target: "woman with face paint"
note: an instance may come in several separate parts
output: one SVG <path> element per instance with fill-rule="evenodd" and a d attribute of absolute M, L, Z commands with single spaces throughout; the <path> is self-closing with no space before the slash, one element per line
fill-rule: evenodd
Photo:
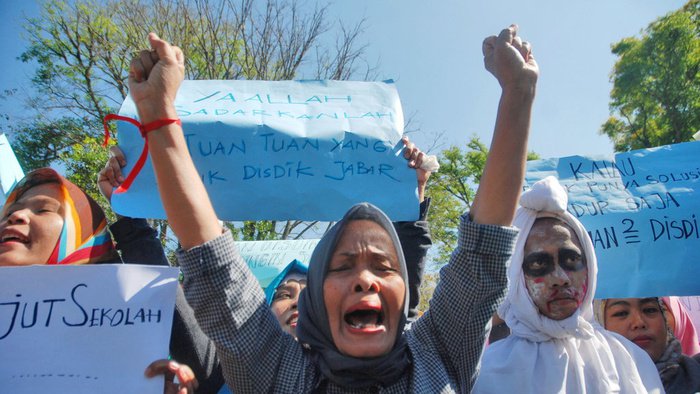
<path fill-rule="evenodd" d="M 299 342 L 283 332 L 265 301 L 263 294 L 237 251 L 230 235 L 220 227 L 203 185 L 189 155 L 182 129 L 177 123 L 174 98 L 184 74 L 183 52 L 152 34 L 148 36 L 154 52 L 145 51 L 132 62 L 129 86 L 142 123 L 159 125 L 145 136 L 166 214 L 184 249 L 178 254 L 184 274 L 186 295 L 203 329 L 216 344 L 226 379 L 233 392 L 470 392 L 486 333 L 485 326 L 506 286 L 505 267 L 517 232 L 511 226 L 520 187 L 519 179 L 523 179 L 531 110 L 538 72 L 529 44 L 516 37 L 517 27 L 512 26 L 483 41 L 485 67 L 499 80 L 502 92 L 491 149 L 471 211 L 462 216 L 458 246 L 449 263 L 441 272 L 441 281 L 432 299 L 430 310 L 406 329 L 408 302 L 406 263 L 393 225 L 381 211 L 369 204 L 356 204 L 320 241 L 310 261 L 306 290 L 301 293 L 297 330 Z"/>
<path fill-rule="evenodd" d="M 597 303 L 596 317 L 608 330 L 618 333 L 633 342 L 647 352 L 656 366 L 665 390 L 669 393 L 697 393 L 700 389 L 700 355 L 690 356 L 683 354 L 682 344 L 673 334 L 673 323 L 676 319 L 672 312 L 659 297 L 642 298 L 608 299 Z"/>
<path fill-rule="evenodd" d="M 480 373 L 473 392 L 478 393 L 518 392 L 523 393 L 662 393 L 663 389 L 653 366 L 646 354 L 627 340 L 604 330 L 594 320 L 592 302 L 596 284 L 597 265 L 592 243 L 583 225 L 566 210 L 568 200 L 566 192 L 554 177 L 547 177 L 533 185 L 520 199 L 520 205 L 513 224 L 521 230 L 508 270 L 509 286 L 505 301 L 498 309 L 498 315 L 504 319 L 511 331 L 510 336 L 489 346 L 484 354 Z"/>

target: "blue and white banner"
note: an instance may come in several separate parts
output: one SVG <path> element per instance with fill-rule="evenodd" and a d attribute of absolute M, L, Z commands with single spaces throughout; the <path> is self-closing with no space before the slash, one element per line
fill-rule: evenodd
<path fill-rule="evenodd" d="M 579 219 L 589 231 L 599 262 L 597 298 L 641 297 L 675 295 L 700 295 L 700 200 L 700 142 L 684 143 L 616 154 L 614 158 L 574 156 L 528 162 L 524 188 L 549 175 L 555 176 L 566 189 L 569 197 L 568 211 Z"/>
<path fill-rule="evenodd" d="M 184 81 L 178 93 L 176 105 L 190 152 L 220 220 L 338 220 L 353 203 L 368 201 L 380 207 L 394 220 L 416 220 L 418 215 L 417 185 L 415 171 L 410 169 L 402 155 L 403 114 L 395 85 L 389 82 L 301 81 Z M 127 192 L 113 195 L 112 202 L 115 212 L 132 217 L 165 218 L 156 186 L 155 178 L 149 159 Z M 128 164 L 124 171 L 128 174 L 142 151 L 144 142 L 138 130 L 127 122 L 118 122 L 119 145 L 126 155 Z M 119 115 L 135 118 L 137 113 L 133 102 L 128 97 L 120 110 Z"/>
<path fill-rule="evenodd" d="M 289 263 L 296 259 L 303 263 L 308 265 L 310 260 L 311 254 L 318 243 L 320 239 L 305 239 L 301 240 L 280 240 L 258 241 L 243 241 L 235 242 L 241 255 L 260 283 L 261 287 L 265 288 Z"/>

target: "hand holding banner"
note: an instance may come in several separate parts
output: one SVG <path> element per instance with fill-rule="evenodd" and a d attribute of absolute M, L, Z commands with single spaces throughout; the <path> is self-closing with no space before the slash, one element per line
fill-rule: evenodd
<path fill-rule="evenodd" d="M 190 153 L 206 187 L 218 216 L 224 220 L 338 220 L 353 203 L 368 201 L 380 207 L 394 220 L 416 220 L 418 213 L 415 171 L 410 169 L 402 156 L 403 115 L 394 83 L 319 81 L 184 81 L 178 93 L 176 103 Z M 112 201 L 115 211 L 126 216 L 157 218 L 165 217 L 155 185 L 155 178 L 149 159 L 126 193 L 114 193 Z M 137 158 L 143 149 L 143 139 L 135 126 L 119 122 L 119 143 L 127 158 L 126 174 L 130 173 Z M 128 97 L 120 111 L 121 116 L 136 117 L 136 108 Z"/>

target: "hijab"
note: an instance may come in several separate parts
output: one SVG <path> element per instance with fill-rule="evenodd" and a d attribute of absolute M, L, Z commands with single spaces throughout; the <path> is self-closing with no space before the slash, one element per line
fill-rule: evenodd
<path fill-rule="evenodd" d="M 675 323 L 673 328 L 671 327 L 673 334 L 679 341 L 681 345 L 683 354 L 690 356 L 700 353 L 700 343 L 698 339 L 697 332 L 688 312 L 680 301 L 679 297 L 672 296 L 670 297 L 661 297 L 661 300 L 665 306 L 669 313 L 673 315 Z"/>
<path fill-rule="evenodd" d="M 338 242 L 349 222 L 357 220 L 370 220 L 381 226 L 389 235 L 396 250 L 404 283 L 408 283 L 406 264 L 397 234 L 390 219 L 378 208 L 368 203 L 362 203 L 354 206 L 322 237 L 311 256 L 308 273 L 307 286 L 300 295 L 297 334 L 299 342 L 311 352 L 313 361 L 323 375 L 329 380 L 338 385 L 351 388 L 361 388 L 377 385 L 389 386 L 404 375 L 410 362 L 407 344 L 403 331 L 408 312 L 409 298 L 407 290 L 403 306 L 403 313 L 397 331 L 397 337 L 393 348 L 385 355 L 374 358 L 360 358 L 344 355 L 338 350 L 333 341 L 324 300 L 323 286 L 328 267 Z"/>
<path fill-rule="evenodd" d="M 661 384 L 653 364 L 645 352 L 619 335 L 606 331 L 594 321 L 592 302 L 596 287 L 597 271 L 597 262 L 592 243 L 583 225 L 567 211 L 568 197 L 565 190 L 554 177 L 548 177 L 536 183 L 520 197 L 520 205 L 513 223 L 520 231 L 508 269 L 509 284 L 506 298 L 497 313 L 504 319 L 511 330 L 511 336 L 487 347 L 481 368 L 473 393 L 491 392 L 596 393 L 620 392 L 624 393 L 661 392 Z M 561 320 L 553 320 L 541 314 L 528 293 L 522 268 L 525 244 L 535 220 L 544 217 L 559 219 L 573 229 L 581 244 L 588 268 L 587 292 L 581 305 L 573 315 Z"/>
<path fill-rule="evenodd" d="M 308 267 L 297 259 L 295 259 L 287 265 L 280 274 L 275 277 L 265 289 L 265 293 L 268 305 L 271 305 L 276 291 L 279 286 L 284 283 L 286 278 L 291 275 L 296 273 L 306 277 L 308 271 Z"/>
<path fill-rule="evenodd" d="M 658 305 L 664 322 L 664 327 L 666 334 L 666 344 L 663 352 L 654 362 L 662 382 L 667 391 L 673 393 L 685 393 L 696 392 L 700 384 L 700 377 L 697 373 L 698 368 L 689 368 L 691 364 L 697 365 L 697 362 L 691 358 L 683 355 L 681 342 L 675 336 L 672 328 L 669 324 L 669 314 L 674 312 L 668 306 L 667 296 L 660 298 L 654 298 Z M 602 300 L 596 300 L 594 305 L 596 314 L 596 318 L 601 324 L 605 325 L 605 310 L 608 302 L 607 298 Z"/>
<path fill-rule="evenodd" d="M 42 168 L 29 173 L 17 184 L 8 197 L 3 211 L 2 216 L 12 203 L 33 187 L 45 184 L 56 184 L 60 190 L 61 202 L 63 209 L 63 226 L 57 243 L 46 264 L 52 265 L 61 264 L 84 264 L 119 259 L 107 229 L 107 223 L 103 210 L 94 200 L 78 187 L 50 168 Z"/>

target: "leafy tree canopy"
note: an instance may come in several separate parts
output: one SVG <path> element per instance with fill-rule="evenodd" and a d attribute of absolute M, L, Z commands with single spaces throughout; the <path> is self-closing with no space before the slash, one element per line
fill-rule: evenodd
<path fill-rule="evenodd" d="M 612 51 L 618 58 L 611 75 L 613 86 L 610 105 L 611 117 L 602 125 L 601 132 L 613 141 L 617 152 L 689 141 L 694 133 L 700 130 L 700 1 L 692 0 L 682 8 L 655 21 L 646 28 L 640 38 L 632 37 L 623 39 L 612 46 Z"/>

